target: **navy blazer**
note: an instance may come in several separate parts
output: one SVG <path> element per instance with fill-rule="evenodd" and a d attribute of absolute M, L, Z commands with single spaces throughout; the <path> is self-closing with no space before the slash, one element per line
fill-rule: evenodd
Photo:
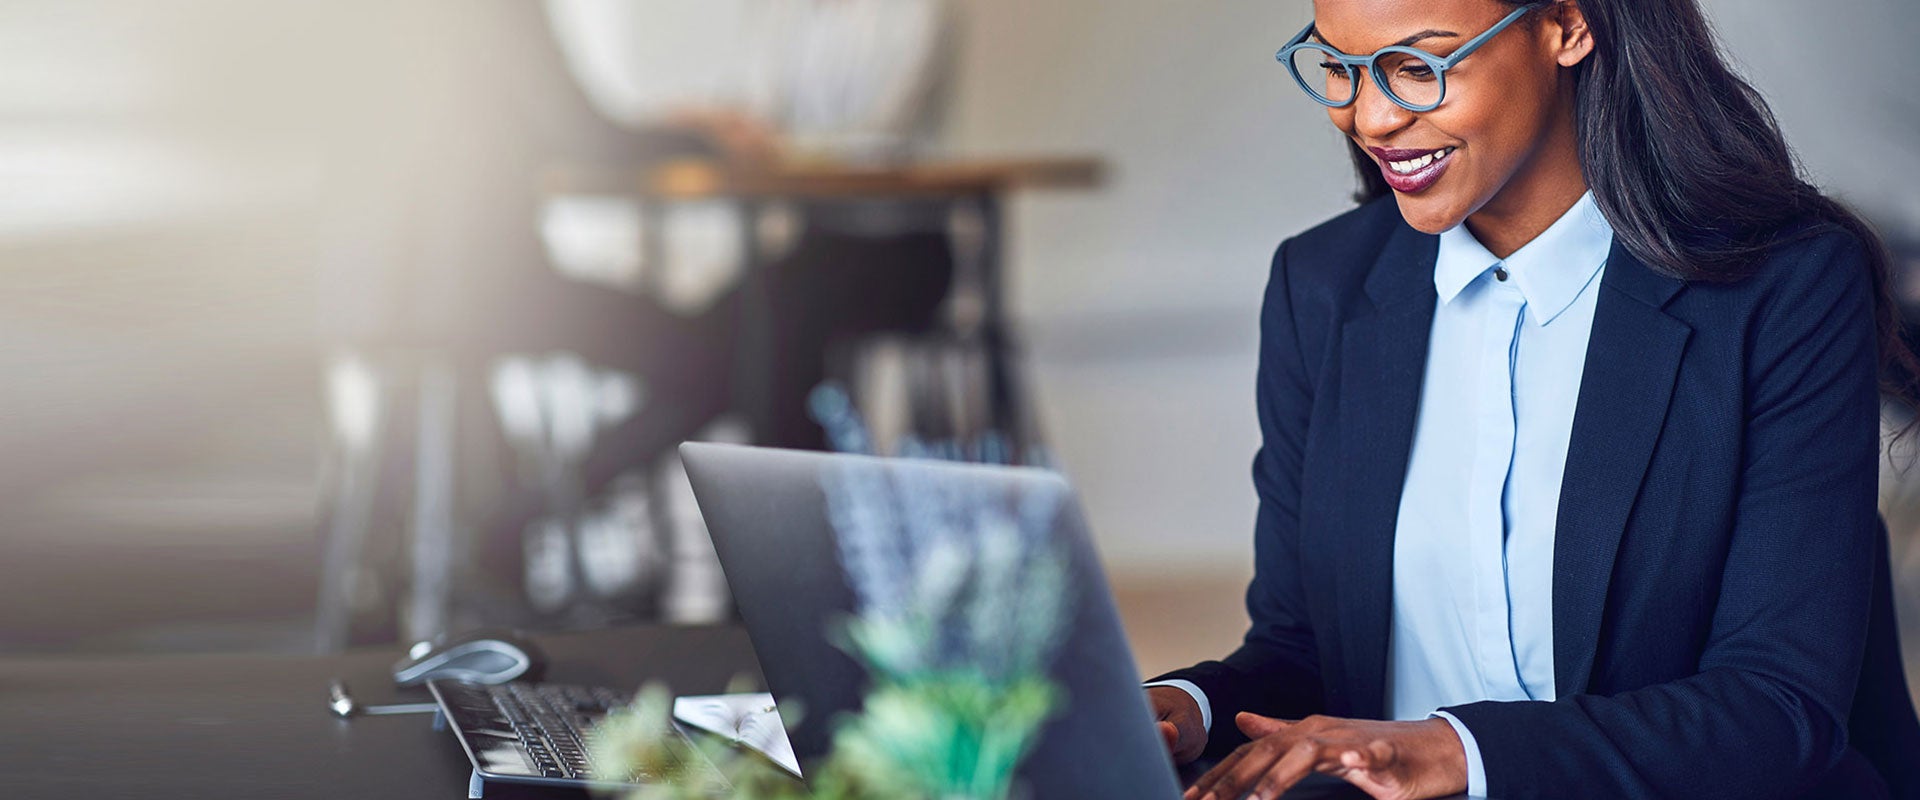
<path fill-rule="evenodd" d="M 1787 228 L 1751 277 L 1736 283 L 1688 283 L 1654 272 L 1614 240 L 1602 281 L 1568 451 L 1556 528 L 1553 587 L 1556 702 L 1476 702 L 1448 708 L 1474 732 L 1495 798 L 1871 796 L 1919 791 L 1920 736 L 1892 640 L 1891 602 L 1874 596 L 1876 574 L 1885 582 L 1885 536 L 1876 511 L 1879 420 L 1873 288 L 1863 247 L 1837 226 L 1809 221 Z M 1258 494 L 1254 579 L 1246 593 L 1251 626 L 1241 647 L 1226 658 L 1170 674 L 1201 686 L 1213 707 L 1212 755 L 1240 743 L 1232 715 L 1242 710 L 1293 719 L 1315 713 L 1370 719 L 1384 716 L 1394 528 L 1413 434 L 1436 297 L 1432 276 L 1439 238 L 1408 227 L 1391 195 L 1366 204 L 1281 243 L 1263 303 L 1257 397 L 1263 441 L 1252 470 Z M 1878 648 L 1868 660 L 1869 607 L 1884 606 L 1873 620 Z M 1870 719 L 1874 730 L 1849 732 L 1849 717 Z M 1854 713 L 1857 685 L 1868 714 Z"/>

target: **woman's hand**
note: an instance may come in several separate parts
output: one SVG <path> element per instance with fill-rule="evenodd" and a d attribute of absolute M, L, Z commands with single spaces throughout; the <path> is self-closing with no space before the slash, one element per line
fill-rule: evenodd
<path fill-rule="evenodd" d="M 1205 729 L 1201 710 L 1191 694 L 1172 686 L 1154 686 L 1147 689 L 1148 699 L 1160 732 L 1175 763 L 1186 764 L 1197 758 L 1204 750 L 1208 740 L 1208 733 Z"/>
<path fill-rule="evenodd" d="M 1464 747 L 1448 722 L 1437 718 L 1414 722 L 1378 722 L 1314 716 L 1298 721 L 1285 721 L 1242 712 L 1235 722 L 1252 740 L 1229 755 L 1185 793 L 1186 800 L 1237 800 L 1249 794 L 1260 800 L 1273 800 L 1312 771 L 1338 776 L 1380 800 L 1420 800 L 1465 792 L 1467 771 Z"/>

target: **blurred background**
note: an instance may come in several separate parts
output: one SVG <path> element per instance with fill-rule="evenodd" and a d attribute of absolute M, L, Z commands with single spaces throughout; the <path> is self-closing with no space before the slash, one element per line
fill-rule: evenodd
<path fill-rule="evenodd" d="M 671 447 L 688 437 L 819 448 L 805 392 L 823 378 L 845 384 L 885 445 L 907 435 L 970 442 L 998 430 L 983 456 L 1047 456 L 1077 483 L 1146 672 L 1226 653 L 1242 633 L 1241 592 L 1250 573 L 1257 303 L 1275 243 L 1350 206 L 1354 180 L 1337 134 L 1271 57 L 1312 14 L 1309 1 L 934 0 L 0 0 L 0 558 L 0 652 L 317 651 L 411 640 L 481 623 L 556 630 L 649 620 L 696 623 L 727 619 L 730 601 Z M 1812 176 L 1877 222 L 1911 275 L 1920 263 L 1920 107 L 1903 54 L 1920 9 L 1906 0 L 1702 0 L 1737 63 L 1767 96 Z M 1920 664 L 1920 470 L 1883 481 L 1909 664 Z M 1809 56 L 1850 52 L 1843 81 Z"/>

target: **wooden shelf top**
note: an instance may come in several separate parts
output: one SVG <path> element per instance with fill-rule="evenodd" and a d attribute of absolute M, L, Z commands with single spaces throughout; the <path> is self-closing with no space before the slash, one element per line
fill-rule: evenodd
<path fill-rule="evenodd" d="M 746 167 L 705 160 L 676 160 L 635 174 L 625 169 L 566 165 L 548 169 L 541 178 L 544 190 L 555 193 L 637 193 L 643 196 L 687 200 L 717 197 L 776 198 L 841 198 L 967 195 L 1025 189 L 1091 189 L 1103 182 L 1104 164 L 1094 157 L 1034 157 L 1001 159 L 924 161 L 893 165 L 858 165 L 815 162 Z"/>

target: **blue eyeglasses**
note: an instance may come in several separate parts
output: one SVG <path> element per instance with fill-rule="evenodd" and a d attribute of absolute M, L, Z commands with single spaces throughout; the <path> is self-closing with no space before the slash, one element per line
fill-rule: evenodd
<path fill-rule="evenodd" d="M 1321 104 L 1335 108 L 1351 105 L 1356 98 L 1360 69 L 1365 68 L 1373 81 L 1391 101 L 1413 112 L 1429 111 L 1439 106 L 1445 96 L 1445 73 L 1493 37 L 1530 11 L 1548 3 L 1534 2 L 1517 8 L 1503 19 L 1444 58 L 1414 47 L 1393 45 L 1364 56 L 1347 55 L 1321 43 L 1306 41 L 1316 28 L 1312 23 L 1305 27 L 1277 53 L 1277 59 L 1286 65 L 1293 78 L 1306 93 Z"/>

